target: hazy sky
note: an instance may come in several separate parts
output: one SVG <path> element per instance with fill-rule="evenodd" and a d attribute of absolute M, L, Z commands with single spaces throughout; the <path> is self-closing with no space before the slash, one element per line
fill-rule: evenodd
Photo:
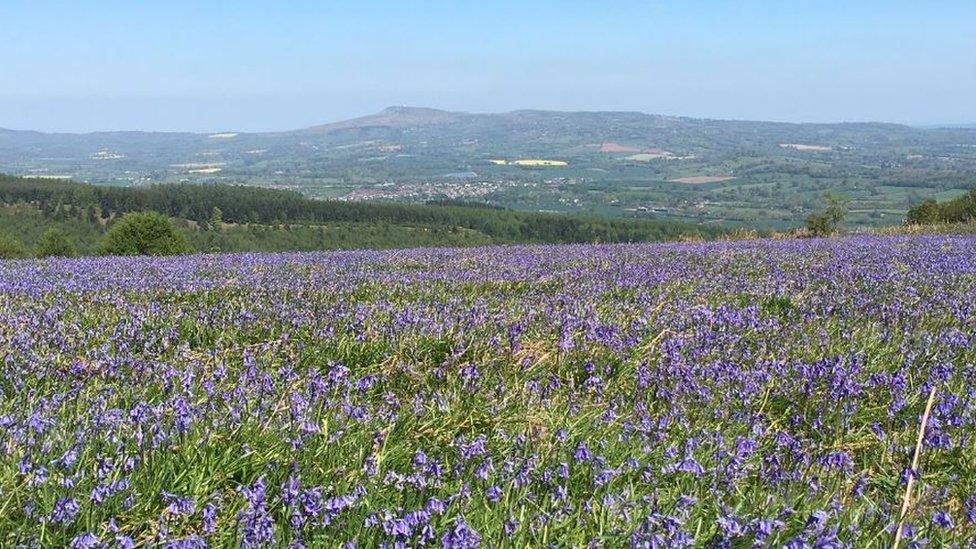
<path fill-rule="evenodd" d="M 849 0 L 825 1 L 517 1 L 382 2 L 378 1 L 99 1 L 0 0 L 0 127 L 68 131 L 119 129 L 190 130 L 269 130 L 290 129 L 373 112 L 392 104 L 487 112 L 529 108 L 577 110 L 629 110 L 701 117 L 801 121 L 879 120 L 920 124 L 976 122 L 976 0 L 942 1 Z"/>

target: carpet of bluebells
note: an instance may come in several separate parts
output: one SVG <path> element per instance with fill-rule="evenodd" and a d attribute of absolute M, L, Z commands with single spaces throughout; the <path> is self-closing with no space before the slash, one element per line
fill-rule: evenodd
<path fill-rule="evenodd" d="M 976 237 L 911 237 L 673 244 L 485 248 L 475 249 L 0 262 L 0 545 L 95 547 L 569 546 L 621 547 L 742 546 L 837 547 L 890 546 L 909 476 L 916 478 L 905 528 L 905 546 L 976 544 Z M 910 466 L 928 393 L 937 391 L 917 470 Z"/>

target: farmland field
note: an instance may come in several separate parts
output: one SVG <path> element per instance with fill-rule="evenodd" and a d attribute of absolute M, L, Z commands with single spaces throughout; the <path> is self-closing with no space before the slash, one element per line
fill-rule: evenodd
<path fill-rule="evenodd" d="M 293 254 L 201 255 L 184 258 L 105 258 L 0 262 L 0 546 L 55 546 L 334 546 L 339 545 L 554 546 L 891 546 L 910 477 L 914 479 L 903 529 L 904 543 L 942 545 L 976 543 L 976 236 L 901 237 L 592 246 L 588 245 Z M 918 468 L 910 468 L 921 428 Z"/>
<path fill-rule="evenodd" d="M 677 178 L 670 181 L 674 182 L 690 184 L 702 184 L 722 182 L 735 179 L 733 176 L 690 176 L 688 177 Z"/>

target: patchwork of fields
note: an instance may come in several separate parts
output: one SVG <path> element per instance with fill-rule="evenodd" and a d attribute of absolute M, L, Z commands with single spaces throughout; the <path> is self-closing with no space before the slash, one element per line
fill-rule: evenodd
<path fill-rule="evenodd" d="M 729 225 L 778 230 L 798 227 L 822 205 L 825 191 L 849 199 L 848 228 L 899 225 L 910 207 L 928 198 L 946 200 L 976 187 L 976 130 L 969 128 L 919 128 L 881 123 L 807 124 L 697 119 L 626 112 L 577 112 L 519 111 L 508 113 L 480 114 L 396 106 L 363 118 L 286 132 L 201 134 L 134 132 L 101 132 L 94 134 L 49 134 L 0 130 L 0 172 L 38 177 L 65 177 L 101 185 L 142 187 L 159 183 L 241 184 L 298 191 L 312 198 L 420 203 L 447 199 L 474 201 L 516 210 L 677 220 L 705 225 Z"/>
<path fill-rule="evenodd" d="M 902 533 L 907 543 L 976 544 L 976 317 L 976 237 L 910 237 L 601 246 L 554 246 L 294 254 L 204 255 L 185 257 L 0 262 L 0 544 L 83 547 L 148 545 L 199 546 L 335 545 L 578 546 L 787 545 L 793 547 L 888 546 L 895 534 L 909 478 L 914 478 Z M 923 425 L 918 468 L 910 468 Z"/>

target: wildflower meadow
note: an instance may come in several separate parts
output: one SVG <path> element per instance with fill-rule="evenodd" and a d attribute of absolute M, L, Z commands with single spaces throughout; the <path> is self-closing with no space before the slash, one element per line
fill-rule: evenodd
<path fill-rule="evenodd" d="M 0 546 L 6 547 L 587 547 L 854 547 L 976 544 L 976 238 L 968 236 L 857 236 L 837 239 L 622 245 L 523 246 L 463 249 L 7 261 L 0 263 Z"/>

